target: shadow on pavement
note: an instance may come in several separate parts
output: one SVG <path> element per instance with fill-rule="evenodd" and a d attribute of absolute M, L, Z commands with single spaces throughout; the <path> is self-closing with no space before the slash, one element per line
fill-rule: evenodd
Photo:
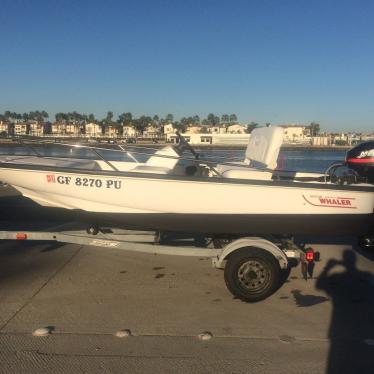
<path fill-rule="evenodd" d="M 295 289 L 291 291 L 291 292 L 294 297 L 296 305 L 299 307 L 307 307 L 316 305 L 325 302 L 329 300 L 328 298 L 322 296 L 310 295 L 303 295 L 300 290 Z"/>
<path fill-rule="evenodd" d="M 43 271 L 52 271 L 56 268 L 56 264 L 64 261 L 63 257 L 56 259 L 56 257 L 48 255 L 48 252 L 56 250 L 63 247 L 64 243 L 48 243 L 35 241 L 33 242 L 25 242 L 19 243 L 11 241 L 6 241 L 1 243 L 0 248 L 0 284 L 2 288 L 9 282 L 17 281 L 22 282 L 24 281 L 29 282 L 30 277 L 38 278 Z"/>
<path fill-rule="evenodd" d="M 356 253 L 352 250 L 345 250 L 342 260 L 330 259 L 316 281 L 316 288 L 325 292 L 333 303 L 333 309 L 329 331 L 330 349 L 326 374 L 361 373 L 374 373 L 373 359 L 374 355 L 374 277 L 371 273 L 361 271 L 356 268 Z"/>

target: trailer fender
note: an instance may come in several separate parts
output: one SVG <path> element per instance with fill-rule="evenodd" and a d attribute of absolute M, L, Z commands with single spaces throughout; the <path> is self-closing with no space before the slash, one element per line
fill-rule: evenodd
<path fill-rule="evenodd" d="M 281 269 L 287 269 L 288 265 L 288 261 L 286 256 L 284 252 L 277 246 L 273 243 L 263 238 L 257 237 L 245 237 L 236 240 L 228 244 L 218 256 L 213 261 L 213 266 L 217 268 L 224 269 L 226 260 L 229 255 L 237 250 L 241 249 L 245 247 L 252 247 L 259 248 L 268 252 L 274 256 L 279 263 Z M 250 250 L 250 248 L 247 249 Z"/>

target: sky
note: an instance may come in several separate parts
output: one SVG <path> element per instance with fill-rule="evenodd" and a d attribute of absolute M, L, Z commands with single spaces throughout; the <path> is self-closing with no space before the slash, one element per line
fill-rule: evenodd
<path fill-rule="evenodd" d="M 7 110 L 18 112 L 45 110 L 52 116 L 57 112 L 77 111 L 81 113 L 93 113 L 102 119 L 109 110 L 115 113 L 132 112 L 135 116 L 173 113 L 176 119 L 196 114 L 203 118 L 212 113 L 218 115 L 235 113 L 240 121 L 277 124 L 294 123 L 307 124 L 313 121 L 320 123 L 322 131 L 374 131 L 374 1 L 370 0 L 271 0 L 234 0 L 230 1 L 210 0 L 105 0 L 0 0 L 0 112 Z"/>

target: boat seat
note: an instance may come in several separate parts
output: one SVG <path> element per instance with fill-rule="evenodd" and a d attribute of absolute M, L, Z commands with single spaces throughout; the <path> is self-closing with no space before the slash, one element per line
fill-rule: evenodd
<path fill-rule="evenodd" d="M 279 153 L 283 140 L 283 129 L 280 127 L 265 127 L 254 129 L 251 133 L 245 154 L 245 160 L 241 162 L 230 163 L 229 165 L 222 164 L 218 164 L 216 168 L 219 173 L 224 177 L 229 178 L 252 179 L 259 179 L 268 180 L 272 179 L 273 174 L 270 170 L 274 170 L 277 165 L 277 161 Z"/>
<path fill-rule="evenodd" d="M 130 172 L 143 173 L 165 174 L 169 174 L 172 172 L 178 161 L 179 156 L 172 146 L 167 146 L 157 151 L 143 164 L 136 166 L 130 170 Z"/>

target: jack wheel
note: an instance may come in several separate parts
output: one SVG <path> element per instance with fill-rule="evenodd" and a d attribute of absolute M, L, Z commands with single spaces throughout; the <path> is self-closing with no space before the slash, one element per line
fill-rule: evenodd
<path fill-rule="evenodd" d="M 275 292 L 279 287 L 281 280 L 280 267 L 278 262 L 273 255 L 261 249 L 253 247 L 246 247 L 238 250 L 231 254 L 227 260 L 224 272 L 224 276 L 227 288 L 234 296 L 245 302 L 257 302 L 265 299 Z"/>
<path fill-rule="evenodd" d="M 97 235 L 99 233 L 100 229 L 98 225 L 93 225 L 89 226 L 86 230 L 87 234 L 92 235 Z"/>
<path fill-rule="evenodd" d="M 374 245 L 374 237 L 359 237 L 358 239 L 358 243 L 361 248 L 368 250 L 373 249 Z"/>

